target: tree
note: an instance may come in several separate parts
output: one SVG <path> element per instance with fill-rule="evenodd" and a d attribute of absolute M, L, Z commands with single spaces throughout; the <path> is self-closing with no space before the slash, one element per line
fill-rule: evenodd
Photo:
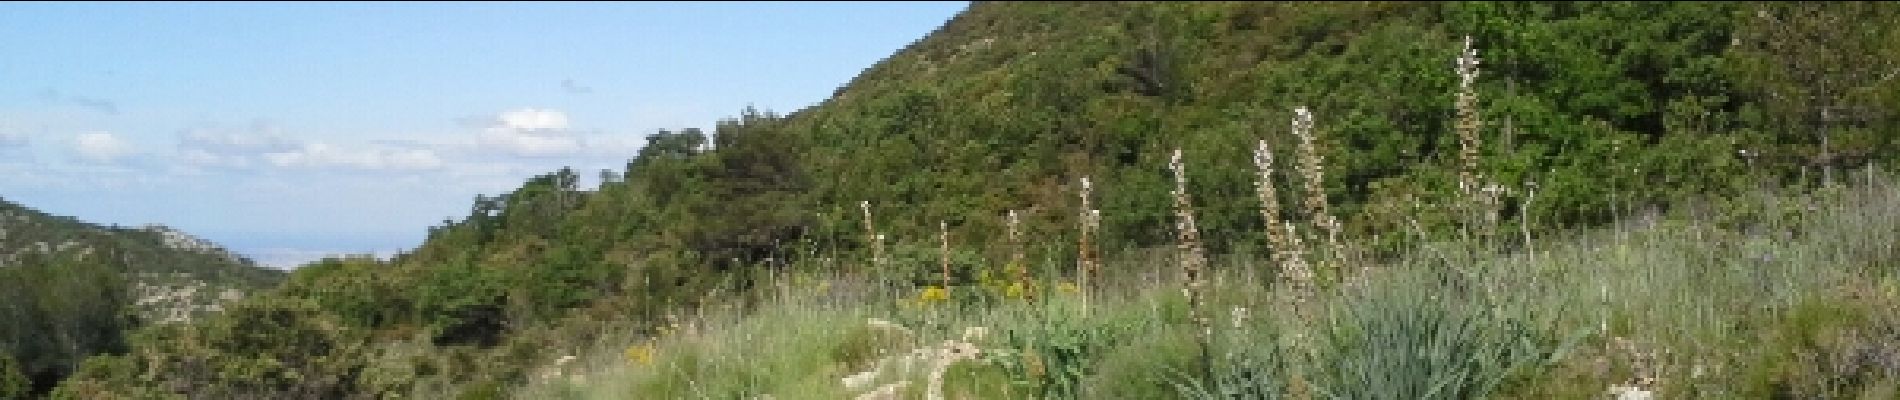
<path fill-rule="evenodd" d="M 1881 116 L 1886 110 L 1875 105 L 1872 91 L 1900 74 L 1893 52 L 1897 40 L 1893 22 L 1900 13 L 1900 8 L 1889 3 L 1867 2 L 1777 2 L 1758 3 L 1738 34 L 1742 52 L 1760 90 L 1765 92 L 1769 104 L 1782 112 L 1793 127 L 1810 133 L 1818 142 L 1819 149 L 1811 164 L 1819 164 L 1823 170 L 1823 182 L 1832 183 L 1832 171 L 1842 158 L 1837 155 L 1834 143 L 1840 129 L 1866 123 Z"/>
<path fill-rule="evenodd" d="M 99 353 L 121 351 L 124 346 L 123 332 L 130 327 L 128 286 L 122 273 L 123 266 L 107 264 L 119 258 L 113 252 L 94 255 L 72 254 L 35 255 L 27 254 L 21 266 L 0 268 L 0 326 L 0 357 L 14 362 L 14 372 L 29 380 L 31 391 L 43 391 L 73 372 L 86 357 Z"/>
<path fill-rule="evenodd" d="M 689 128 L 677 133 L 662 130 L 648 137 L 648 144 L 640 149 L 630 167 L 637 167 L 658 159 L 682 159 L 689 158 L 702 152 L 707 142 L 707 137 L 698 128 Z"/>
<path fill-rule="evenodd" d="M 704 188 L 710 196 L 697 198 L 685 206 L 696 218 L 681 227 L 692 249 L 708 256 L 716 263 L 746 263 L 767 258 L 781 244 L 793 242 L 810 222 L 803 200 L 810 183 L 801 165 L 802 138 L 784 130 L 780 116 L 747 108 L 739 118 L 720 121 L 715 129 L 714 146 L 706 163 L 697 166 L 704 172 L 695 175 L 707 177 Z"/>

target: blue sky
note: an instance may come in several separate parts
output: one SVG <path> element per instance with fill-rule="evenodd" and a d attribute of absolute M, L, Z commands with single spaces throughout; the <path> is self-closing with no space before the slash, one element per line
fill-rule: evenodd
<path fill-rule="evenodd" d="M 786 114 L 820 101 L 859 72 L 932 31 L 967 6 L 967 2 L 389 3 L 278 2 L 260 3 L 22 3 L 0 3 L 0 198 L 59 215 L 105 224 L 166 224 L 220 243 L 268 264 L 285 267 L 332 253 L 392 253 L 418 245 L 427 227 L 466 213 L 474 195 L 506 192 L 533 175 L 570 165 L 581 171 L 621 170 L 648 135 L 659 129 L 705 128 L 749 105 Z"/>

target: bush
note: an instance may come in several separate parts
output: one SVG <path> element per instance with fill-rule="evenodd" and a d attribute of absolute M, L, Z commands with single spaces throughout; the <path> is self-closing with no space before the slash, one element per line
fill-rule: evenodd
<path fill-rule="evenodd" d="M 1341 296 L 1333 309 L 1331 318 L 1312 327 L 1316 350 L 1308 361 L 1317 391 L 1324 397 L 1350 399 L 1464 399 L 1489 397 L 1514 378 L 1529 374 L 1560 358 L 1567 345 L 1531 328 L 1529 313 L 1486 300 L 1475 293 L 1464 293 L 1448 283 L 1458 279 L 1429 271 L 1408 271 L 1385 275 L 1379 283 L 1363 291 Z"/>
<path fill-rule="evenodd" d="M 1192 333 L 1193 328 L 1186 325 L 1177 325 L 1143 333 L 1143 339 L 1104 351 L 1092 374 L 1085 379 L 1081 398 L 1157 399 L 1181 396 L 1176 385 L 1183 380 L 1198 380 L 1198 374 L 1179 373 L 1185 371 L 1197 371 L 1199 350 Z"/>
<path fill-rule="evenodd" d="M 1269 326 L 1256 324 L 1248 329 L 1233 329 L 1224 347 L 1212 361 L 1205 377 L 1187 373 L 1185 369 L 1174 370 L 1179 377 L 1173 386 L 1182 397 L 1197 399 L 1262 399 L 1301 398 L 1307 389 L 1294 371 L 1288 357 L 1293 354 L 1283 343 L 1276 330 Z"/>
<path fill-rule="evenodd" d="M 168 325 L 143 329 L 133 336 L 134 354 L 90 358 L 58 391 L 57 397 L 86 398 L 111 397 L 149 397 L 165 394 L 219 398 L 341 398 L 357 391 L 351 378 L 362 368 L 363 359 L 358 352 L 362 338 L 329 316 L 319 313 L 311 302 L 259 298 L 233 303 L 225 312 L 196 326 Z"/>
<path fill-rule="evenodd" d="M 10 355 L 0 354 L 0 400 L 26 399 L 31 389 L 30 383 L 17 362 Z"/>
<path fill-rule="evenodd" d="M 1009 315 L 1005 323 L 997 325 L 1001 347 L 984 353 L 986 361 L 1001 366 L 1017 379 L 1016 385 L 1043 398 L 1077 398 L 1082 392 L 1082 379 L 1091 374 L 1094 361 L 1106 351 L 1120 345 L 1130 331 L 1127 323 L 1104 317 L 1089 318 L 1078 303 L 1067 297 L 1037 306 L 1031 306 L 1020 311 L 1025 314 Z"/>

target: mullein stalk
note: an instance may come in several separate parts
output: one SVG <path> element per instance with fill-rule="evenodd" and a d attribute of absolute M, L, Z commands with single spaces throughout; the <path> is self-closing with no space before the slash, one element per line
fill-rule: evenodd
<path fill-rule="evenodd" d="M 863 219 L 868 241 L 872 248 L 872 264 L 875 270 L 881 273 L 884 266 L 883 242 L 884 236 L 876 231 L 874 225 L 870 206 L 868 201 L 861 201 L 860 205 L 863 212 Z"/>
<path fill-rule="evenodd" d="M 1520 231 L 1522 236 L 1523 246 L 1533 262 L 1537 259 L 1537 255 L 1532 238 L 1529 224 L 1531 216 L 1531 206 L 1535 199 L 1537 193 L 1538 185 L 1535 181 L 1529 181 L 1525 183 L 1525 196 L 1521 198 L 1519 206 L 1519 215 Z"/>
<path fill-rule="evenodd" d="M 1313 282 L 1313 273 L 1300 258 L 1302 250 L 1294 247 L 1289 239 L 1289 227 L 1280 220 L 1281 210 L 1273 181 L 1273 155 L 1266 140 L 1259 140 L 1253 158 L 1258 174 L 1256 185 L 1257 194 L 1261 203 L 1261 212 L 1269 244 L 1272 249 L 1271 257 L 1275 265 L 1280 268 L 1279 277 L 1295 294 L 1297 299 L 1302 299 Z"/>
<path fill-rule="evenodd" d="M 942 276 L 942 287 L 947 291 L 951 285 L 950 260 L 949 233 L 947 227 L 947 221 L 940 221 L 940 261 Z"/>
<path fill-rule="evenodd" d="M 1289 255 L 1288 259 L 1290 263 L 1288 267 L 1292 269 L 1311 271 L 1311 267 L 1304 256 L 1303 251 L 1305 245 L 1297 226 L 1290 222 L 1282 222 L 1283 229 L 1287 234 L 1289 248 L 1293 250 Z"/>
<path fill-rule="evenodd" d="M 1295 113 L 1292 123 L 1293 134 L 1298 137 L 1301 162 L 1300 169 L 1304 177 L 1307 196 L 1305 204 L 1311 221 L 1323 234 L 1328 255 L 1322 258 L 1328 271 L 1336 277 L 1342 277 L 1347 272 L 1343 270 L 1345 264 L 1346 252 L 1340 238 L 1342 229 L 1337 219 L 1332 216 L 1324 187 L 1323 157 L 1317 147 L 1312 113 L 1305 107 L 1295 108 Z M 1366 271 L 1357 271 L 1360 276 Z"/>
<path fill-rule="evenodd" d="M 1019 229 L 1020 220 L 1017 211 L 1012 209 L 1008 211 L 1006 221 L 1007 231 L 1006 231 L 1011 253 L 1008 264 L 1015 279 L 1016 283 L 1025 299 L 1032 298 L 1029 285 L 1028 268 L 1024 263 L 1025 258 L 1021 241 Z"/>
<path fill-rule="evenodd" d="M 1088 177 L 1082 177 L 1080 181 L 1080 188 L 1079 195 L 1081 202 L 1079 213 L 1080 234 L 1078 242 L 1077 275 L 1077 289 L 1083 296 L 1085 307 L 1091 286 L 1091 276 L 1099 271 L 1099 263 L 1096 257 L 1096 251 L 1093 238 L 1098 227 L 1099 212 L 1091 208 L 1092 184 Z"/>
<path fill-rule="evenodd" d="M 1480 133 L 1483 123 L 1478 108 L 1478 100 L 1474 86 L 1479 73 L 1480 60 L 1471 37 L 1466 36 L 1460 53 L 1455 62 L 1455 72 L 1460 79 L 1454 105 L 1457 118 L 1455 129 L 1460 141 L 1460 153 L 1459 188 L 1464 209 L 1465 236 L 1469 238 L 1475 234 L 1488 237 L 1488 230 L 1484 225 L 1487 218 L 1482 214 L 1491 208 L 1485 198 L 1484 188 L 1481 182 L 1483 178 L 1478 170 L 1478 164 L 1481 146 Z"/>
<path fill-rule="evenodd" d="M 1176 186 L 1173 194 L 1177 217 L 1180 258 L 1185 284 L 1184 292 L 1189 304 L 1190 317 L 1197 328 L 1196 333 L 1197 341 L 1200 347 L 1203 379 L 1211 382 L 1212 374 L 1212 360 L 1210 347 L 1212 328 L 1203 308 L 1206 287 L 1206 261 L 1205 254 L 1196 226 L 1191 204 L 1186 187 L 1186 178 L 1181 149 L 1176 149 L 1173 153 L 1169 165 L 1173 172 Z"/>

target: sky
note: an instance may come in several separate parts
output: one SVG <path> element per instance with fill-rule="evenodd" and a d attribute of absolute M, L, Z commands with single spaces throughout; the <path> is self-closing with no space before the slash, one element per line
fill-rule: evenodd
<path fill-rule="evenodd" d="M 0 199 L 98 224 L 162 224 L 217 242 L 266 265 L 287 268 L 331 254 L 390 254 L 415 248 L 431 226 L 466 215 L 475 196 L 506 193 L 527 179 L 568 165 L 590 178 L 603 168 L 621 171 L 649 135 L 661 129 L 703 128 L 750 106 L 783 114 L 815 104 L 870 66 L 931 32 L 967 6 L 967 2 L 681 2 L 363 3 L 335 2 L 201 3 L 0 3 Z"/>

